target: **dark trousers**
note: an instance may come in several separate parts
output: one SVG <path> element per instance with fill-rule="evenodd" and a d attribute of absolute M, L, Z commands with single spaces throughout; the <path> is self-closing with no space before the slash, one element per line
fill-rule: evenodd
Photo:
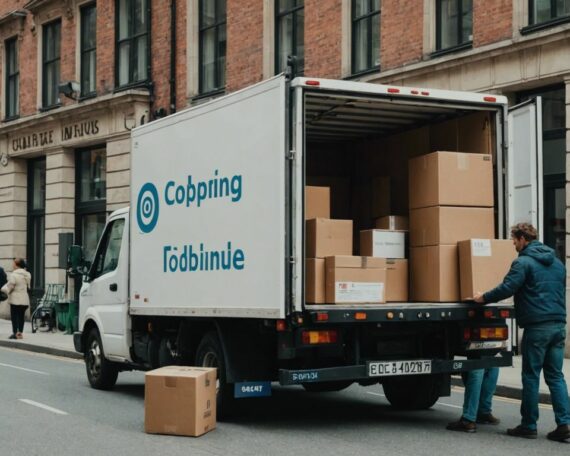
<path fill-rule="evenodd" d="M 10 305 L 11 314 L 11 318 L 13 333 L 14 334 L 23 332 L 24 325 L 25 313 L 27 306 L 15 305 Z"/>

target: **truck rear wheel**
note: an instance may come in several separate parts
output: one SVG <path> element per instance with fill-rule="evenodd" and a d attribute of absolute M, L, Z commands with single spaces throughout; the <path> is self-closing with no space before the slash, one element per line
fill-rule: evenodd
<path fill-rule="evenodd" d="M 114 364 L 105 358 L 100 336 L 99 332 L 96 328 L 92 328 L 88 335 L 86 347 L 84 355 L 87 375 L 90 384 L 94 389 L 107 390 L 113 388 L 117 380 L 119 370 Z"/>
<path fill-rule="evenodd" d="M 383 382 L 383 387 L 386 397 L 392 406 L 398 409 L 409 410 L 417 410 L 428 409 L 436 403 L 439 397 L 441 382 L 441 376 L 437 375 L 422 375 L 418 376 L 410 376 L 386 378 Z"/>
<path fill-rule="evenodd" d="M 222 419 L 229 416 L 234 409 L 235 401 L 232 388 L 226 381 L 227 375 L 223 349 L 217 333 L 213 332 L 208 332 L 203 337 L 198 346 L 196 353 L 196 365 L 204 367 L 213 367 L 217 368 L 217 383 L 216 410 L 218 419 Z"/>

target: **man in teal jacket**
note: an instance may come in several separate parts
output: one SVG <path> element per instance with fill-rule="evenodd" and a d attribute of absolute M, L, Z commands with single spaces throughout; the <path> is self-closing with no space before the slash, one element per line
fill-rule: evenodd
<path fill-rule="evenodd" d="M 566 318 L 565 289 L 566 271 L 564 265 L 555 255 L 553 250 L 538 241 L 536 229 L 530 224 L 522 223 L 511 227 L 511 236 L 519 255 L 501 284 L 486 293 L 478 293 L 474 300 L 479 303 L 497 302 L 514 295 L 517 324 L 524 329 L 521 347 L 522 361 L 522 384 L 521 425 L 507 431 L 508 435 L 533 439 L 537 438 L 538 402 L 540 374 L 543 368 L 546 382 L 550 390 L 557 428 L 548 434 L 549 440 L 564 441 L 570 438 L 570 406 L 567 387 L 562 370 L 566 333 Z"/>

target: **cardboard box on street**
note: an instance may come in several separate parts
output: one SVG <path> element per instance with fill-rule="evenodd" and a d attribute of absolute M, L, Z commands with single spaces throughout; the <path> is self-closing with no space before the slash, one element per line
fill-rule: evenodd
<path fill-rule="evenodd" d="M 405 216 L 390 215 L 375 219 L 375 228 L 378 229 L 388 230 L 395 231 L 409 231 L 409 218 Z"/>
<path fill-rule="evenodd" d="M 408 287 L 409 289 L 408 276 L 408 259 L 386 259 L 387 269 L 386 301 L 387 302 L 405 302 L 409 300 Z"/>
<path fill-rule="evenodd" d="M 449 206 L 435 206 L 426 208 L 414 209 L 410 211 L 410 246 L 415 247 L 435 245 L 450 245 L 455 244 L 459 241 L 472 238 L 493 238 L 495 234 L 494 227 L 494 208 L 453 207 Z"/>
<path fill-rule="evenodd" d="M 328 256 L 341 255 L 352 255 L 353 251 L 353 224 L 352 220 L 337 220 L 319 218 L 306 221 L 306 258 L 324 258 Z"/>
<path fill-rule="evenodd" d="M 362 256 L 366 256 L 384 258 L 405 258 L 405 244 L 406 232 L 402 231 L 374 230 L 365 230 L 360 232 L 360 252 Z"/>
<path fill-rule="evenodd" d="M 494 207 L 493 188 L 493 167 L 491 155 L 471 153 L 447 152 L 435 152 L 414 158 L 409 161 L 409 205 L 410 209 L 435 206 L 455 206 Z"/>
<path fill-rule="evenodd" d="M 410 249 L 410 292 L 412 301 L 421 302 L 458 302 L 460 297 L 459 288 L 458 253 L 457 245 L 442 245 L 440 246 L 414 247 Z"/>
<path fill-rule="evenodd" d="M 169 366 L 146 372 L 145 377 L 145 433 L 193 436 L 199 436 L 214 429 L 216 425 L 216 381 L 217 369 L 213 368 L 178 366 Z"/>
<path fill-rule="evenodd" d="M 325 303 L 325 259 L 317 258 L 312 258 L 310 259 L 306 259 L 305 276 L 305 301 L 309 304 L 320 304 Z"/>
<path fill-rule="evenodd" d="M 330 202 L 331 200 L 329 187 L 311 186 L 305 186 L 305 219 L 307 220 L 317 218 L 330 218 Z"/>
<path fill-rule="evenodd" d="M 386 260 L 381 258 L 350 256 L 332 256 L 326 258 L 326 302 L 330 304 L 335 303 L 386 303 Z"/>
<path fill-rule="evenodd" d="M 458 242 L 461 295 L 461 300 L 467 300 L 472 298 L 475 293 L 488 291 L 501 283 L 504 277 L 508 272 L 512 263 L 517 258 L 517 253 L 511 240 L 479 239 L 471 239 Z"/>

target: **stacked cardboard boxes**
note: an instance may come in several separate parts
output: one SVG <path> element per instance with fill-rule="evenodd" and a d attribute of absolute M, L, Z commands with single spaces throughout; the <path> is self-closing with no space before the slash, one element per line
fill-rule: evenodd
<path fill-rule="evenodd" d="M 458 256 L 457 243 L 466 239 L 477 238 L 489 239 L 494 237 L 493 186 L 493 172 L 491 156 L 482 154 L 447 152 L 436 152 L 412 159 L 409 163 L 410 233 L 410 263 L 411 297 L 413 301 L 451 302 L 460 300 Z"/>

